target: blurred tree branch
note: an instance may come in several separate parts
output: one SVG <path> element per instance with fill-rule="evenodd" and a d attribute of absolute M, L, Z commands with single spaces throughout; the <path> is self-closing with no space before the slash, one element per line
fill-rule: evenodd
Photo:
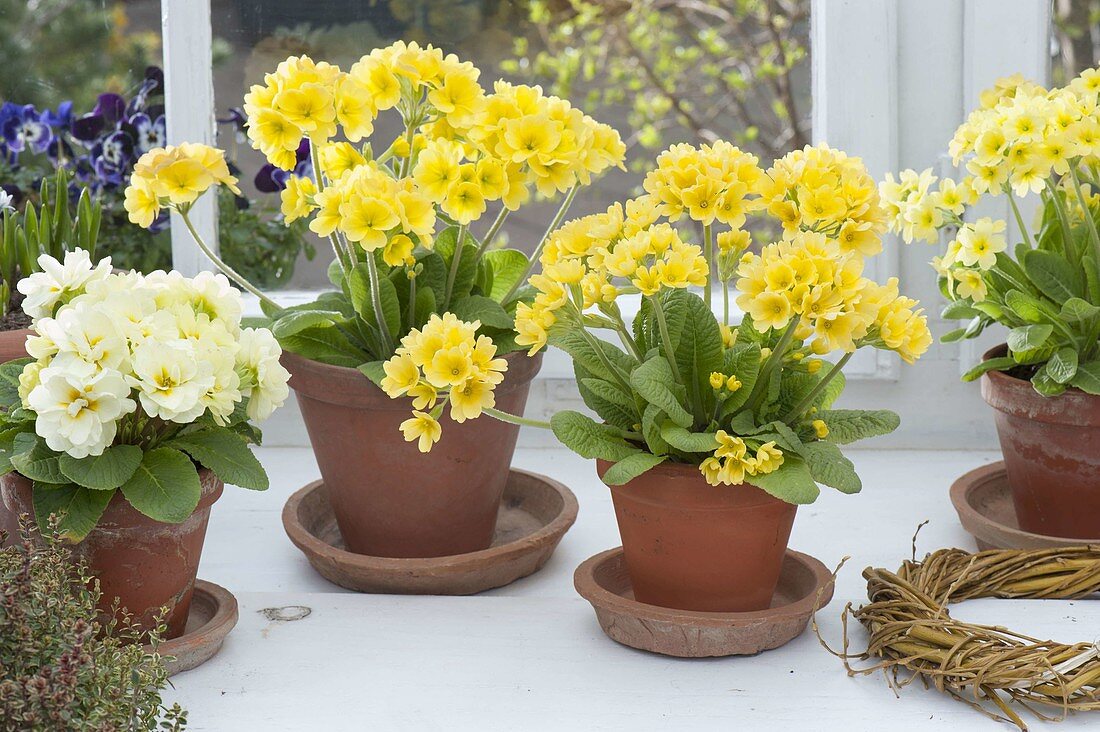
<path fill-rule="evenodd" d="M 536 38 L 520 37 L 515 41 L 515 57 L 503 64 L 505 71 L 529 81 L 547 83 L 553 93 L 583 102 L 587 112 L 607 107 L 625 112 L 630 131 L 628 144 L 654 150 L 678 141 L 710 142 L 720 138 L 732 140 L 770 160 L 809 140 L 809 97 L 800 98 L 796 75 L 807 56 L 808 0 L 529 0 L 527 13 Z"/>

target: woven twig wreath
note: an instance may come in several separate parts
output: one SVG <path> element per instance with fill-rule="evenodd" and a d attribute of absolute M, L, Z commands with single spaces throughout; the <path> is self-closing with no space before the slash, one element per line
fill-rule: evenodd
<path fill-rule="evenodd" d="M 1100 592 L 1100 545 L 1036 550 L 994 550 L 972 554 L 959 549 L 938 550 L 921 561 L 906 561 L 896 573 L 874 567 L 864 570 L 870 602 L 855 610 L 849 602 L 842 615 L 844 646 L 839 654 L 822 641 L 827 650 L 842 658 L 850 676 L 868 674 L 881 669 L 894 692 L 918 678 L 1000 721 L 1012 722 L 1024 731 L 1028 727 L 1012 707 L 1016 704 L 1044 721 L 1062 719 L 1069 711 L 1100 710 L 1100 651 L 1096 643 L 1065 644 L 1043 641 L 1003 628 L 955 621 L 947 612 L 947 603 L 979 598 L 1075 599 Z M 871 633 L 868 648 L 862 653 L 849 653 L 848 626 L 849 613 Z M 850 660 L 868 660 L 874 657 L 884 659 L 870 667 L 856 669 Z M 1038 708 L 1058 708 L 1055 716 L 1044 715 Z"/>

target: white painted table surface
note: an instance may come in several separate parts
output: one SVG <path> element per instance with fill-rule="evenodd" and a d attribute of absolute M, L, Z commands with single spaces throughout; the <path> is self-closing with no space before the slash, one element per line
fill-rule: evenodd
<path fill-rule="evenodd" d="M 572 572 L 583 559 L 619 543 L 609 495 L 589 463 L 562 449 L 517 451 L 514 465 L 553 476 L 568 485 L 580 499 L 579 519 L 541 573 L 472 598 L 352 594 L 323 580 L 285 536 L 279 514 L 288 495 L 319 475 L 310 449 L 270 448 L 258 451 L 273 481 L 266 494 L 228 488 L 212 513 L 199 577 L 224 585 L 238 597 L 241 619 L 219 655 L 199 668 L 175 677 L 167 697 L 188 708 L 191 730 L 650 730 L 850 730 L 1007 729 L 940 693 L 911 685 L 896 699 L 879 674 L 849 679 L 839 660 L 824 652 L 810 630 L 787 646 L 752 657 L 699 660 L 674 659 L 626 648 L 603 636 L 590 605 L 573 591 Z M 910 539 L 918 523 L 930 519 L 918 538 L 918 554 L 946 546 L 975 547 L 959 524 L 948 499 L 949 484 L 962 472 L 999 458 L 994 452 L 851 451 L 865 487 L 862 495 L 846 496 L 826 491 L 817 503 L 799 510 L 790 547 L 812 554 L 831 567 L 851 555 L 838 580 L 835 597 L 819 618 L 824 635 L 839 648 L 841 608 L 866 600 L 862 569 L 870 564 L 895 569 L 910 553 Z M 1059 602 L 983 600 L 954 606 L 956 616 L 1066 641 L 1093 640 L 1100 634 L 1100 601 Z M 269 622 L 263 609 L 305 605 L 313 611 L 304 620 Z M 1098 729 L 1100 714 L 1074 716 L 1056 729 Z M 867 638 L 853 622 L 853 649 Z"/>

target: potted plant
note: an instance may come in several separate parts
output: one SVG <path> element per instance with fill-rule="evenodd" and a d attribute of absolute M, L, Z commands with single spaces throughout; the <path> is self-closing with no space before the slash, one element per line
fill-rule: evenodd
<path fill-rule="evenodd" d="M 241 297 L 223 276 L 204 273 L 190 279 L 175 273 L 112 273 L 108 258 L 95 267 L 84 257 L 63 267 L 57 262 L 27 280 L 28 299 L 37 297 L 43 310 L 33 323 L 27 349 L 35 360 L 14 361 L 1 368 L 0 489 L 6 509 L 14 515 L 32 514 L 43 527 L 53 514 L 61 515 L 58 527 L 100 582 L 108 611 L 115 598 L 147 630 L 162 607 L 167 607 L 168 638 L 184 631 L 210 507 L 222 493 L 223 481 L 258 491 L 268 488 L 267 476 L 248 446 L 261 438 L 252 423 L 266 418 L 288 396 L 287 373 L 279 362 L 280 348 L 268 329 L 241 328 Z M 219 155 L 205 147 L 201 160 L 206 171 L 232 185 Z"/>
<path fill-rule="evenodd" d="M 102 595 L 95 578 L 81 560 L 74 563 L 64 540 L 46 532 L 44 542 L 18 542 L 0 551 L 0 669 L 4 670 L 0 684 L 0 729 L 42 732 L 70 729 L 93 730 L 182 730 L 186 724 L 186 713 L 177 703 L 166 707 L 161 696 L 169 681 L 164 659 L 157 651 L 165 629 L 162 625 L 147 634 L 123 617 L 102 621 L 97 610 Z"/>
<path fill-rule="evenodd" d="M 533 263 L 522 252 L 499 247 L 504 220 L 535 195 L 565 195 L 536 251 L 535 259 L 583 185 L 623 159 L 624 147 L 616 132 L 540 89 L 497 82 L 492 93 L 480 87 L 477 68 L 437 49 L 399 42 L 368 54 L 346 72 L 303 56 L 289 58 L 244 98 L 249 139 L 279 168 L 293 170 L 302 140 L 308 141 L 314 177 L 288 176 L 282 196 L 286 222 L 308 217 L 311 229 L 329 240 L 336 256 L 329 274 L 336 289 L 305 305 L 283 309 L 220 261 L 196 235 L 199 244 L 223 271 L 259 298 L 280 341 L 324 482 L 347 548 L 356 553 L 386 557 L 432 557 L 476 551 L 489 547 L 518 432 L 517 425 L 466 419 L 463 412 L 449 411 L 456 425 L 447 430 L 428 459 L 422 456 L 433 441 L 422 436 L 438 432 L 444 393 L 466 390 L 509 412 L 521 412 L 540 361 L 518 352 L 512 314 L 535 294 L 524 283 Z M 392 401 L 380 387 L 383 363 L 415 340 L 440 363 L 435 385 Z M 127 199 L 132 219 L 145 225 L 166 206 L 187 210 L 146 182 L 161 176 L 157 152 L 138 163 Z M 384 109 L 402 118 L 402 133 L 375 149 L 366 141 Z M 403 425 L 410 403 L 416 405 L 422 429 Z M 479 238 L 472 233 L 490 207 L 497 213 Z"/>
<path fill-rule="evenodd" d="M 842 368 L 859 347 L 893 350 L 912 363 L 932 340 L 916 302 L 898 294 L 896 279 L 882 286 L 861 276 L 865 258 L 879 253 L 885 218 L 874 183 L 859 160 L 822 146 L 792 152 L 764 172 L 754 157 L 722 141 L 701 148 L 678 144 L 662 154 L 643 184 L 647 194 L 601 213 L 571 221 L 552 234 L 541 255 L 542 273 L 530 278 L 537 297 L 517 307 L 517 342 L 537 352 L 549 342 L 571 355 L 581 396 L 602 422 L 575 411 L 559 411 L 547 424 L 563 444 L 584 457 L 596 459 L 598 472 L 611 491 L 634 595 L 639 602 L 699 611 L 744 611 L 768 608 L 777 581 L 797 506 L 816 500 L 819 482 L 850 494 L 861 490 L 860 479 L 837 445 L 892 431 L 899 423 L 894 413 L 832 408 L 844 386 Z M 743 227 L 750 212 L 766 212 L 783 223 L 783 238 L 749 253 L 750 234 Z M 407 389 L 430 387 L 431 373 L 415 380 L 407 360 L 423 361 L 414 342 L 385 364 L 391 380 L 408 371 Z M 737 325 L 732 323 L 730 282 L 744 315 Z M 711 312 L 712 290 L 724 301 L 721 321 Z M 640 302 L 628 327 L 620 302 Z M 701 229 L 701 245 L 687 242 L 691 226 Z M 621 347 L 597 336 L 601 330 L 621 341 Z M 832 352 L 842 354 L 833 365 L 820 358 Z"/>
<path fill-rule="evenodd" d="M 0 242 L 0 363 L 26 356 L 25 341 L 30 332 L 28 327 L 36 312 L 36 302 L 24 300 L 27 293 L 19 288 L 23 281 L 49 263 L 68 258 L 68 253 L 78 248 L 85 252 L 85 257 L 94 257 L 100 225 L 101 209 L 85 191 L 79 195 L 74 211 L 68 192 L 69 175 L 59 169 L 52 178 L 43 178 L 40 183 L 37 206 L 28 202 L 21 213 L 16 211 L 9 194 L 0 192 L 0 215 L 2 227 Z"/>
<path fill-rule="evenodd" d="M 981 104 L 955 132 L 949 148 L 957 165 L 965 161 L 967 175 L 959 182 L 909 170 L 886 180 L 880 188 L 891 215 L 890 226 L 907 240 L 937 242 L 941 231 L 950 230 L 947 252 L 933 260 L 942 293 L 949 300 L 942 317 L 968 322 L 943 336 L 944 342 L 976 337 L 994 322 L 1008 328 L 1005 344 L 986 353 L 983 361 L 962 377 L 968 381 L 981 378 L 982 395 L 992 407 L 1020 529 L 1042 535 L 1086 539 L 1100 536 L 1100 348 L 1100 202 L 1098 198 L 1100 127 L 1096 112 L 1100 70 L 1090 69 L 1064 87 L 1048 91 L 1017 76 L 1003 79 L 981 95 Z M 964 212 L 982 196 L 1008 198 L 1022 239 L 1009 250 L 1005 221 L 984 217 L 966 222 Z M 1042 203 L 1032 226 L 1023 217 L 1016 198 L 1038 193 Z"/>

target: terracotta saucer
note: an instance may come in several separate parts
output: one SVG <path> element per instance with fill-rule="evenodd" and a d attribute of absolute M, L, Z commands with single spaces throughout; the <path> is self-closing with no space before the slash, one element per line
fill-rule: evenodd
<path fill-rule="evenodd" d="M 965 529 L 974 536 L 979 550 L 1065 547 L 1091 543 L 1100 544 L 1100 539 L 1076 539 L 1042 535 L 1020 530 L 1003 460 L 967 472 L 955 481 L 950 490 L 951 500 Z"/>
<path fill-rule="evenodd" d="M 563 485 L 542 475 L 512 468 L 503 497 L 493 543 L 489 549 L 464 554 L 431 558 L 387 558 L 350 553 L 345 548 L 322 481 L 312 482 L 291 496 L 283 509 L 283 525 L 290 539 L 307 557 L 316 570 L 327 579 L 343 587 L 361 592 L 403 594 L 467 595 L 505 585 L 538 571 L 547 561 L 577 516 L 578 504 L 572 492 Z"/>
<path fill-rule="evenodd" d="M 754 654 L 784 645 L 804 632 L 817 603 L 826 606 L 833 596 L 833 575 L 818 559 L 788 549 L 771 608 L 763 611 L 727 613 L 701 612 L 666 608 L 634 601 L 622 548 L 618 547 L 593 556 L 579 566 L 574 575 L 575 589 L 591 603 L 604 632 L 615 641 L 635 648 L 665 655 L 690 658 Z"/>
<path fill-rule="evenodd" d="M 219 585 L 201 580 L 196 580 L 186 628 L 182 636 L 162 642 L 157 649 L 162 657 L 171 657 L 165 664 L 170 676 L 190 670 L 212 658 L 221 648 L 226 636 L 236 624 L 238 619 L 238 606 L 235 596 Z"/>

